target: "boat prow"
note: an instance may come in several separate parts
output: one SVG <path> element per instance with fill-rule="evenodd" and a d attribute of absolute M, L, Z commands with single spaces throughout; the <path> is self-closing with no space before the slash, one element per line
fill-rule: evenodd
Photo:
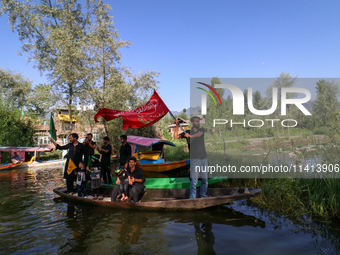
<path fill-rule="evenodd" d="M 61 167 L 65 164 L 66 160 L 67 159 L 57 159 L 59 160 L 54 160 L 39 162 L 35 161 L 31 162 L 26 162 L 18 163 L 14 164 L 14 163 L 0 165 L 0 170 L 5 170 L 24 169 L 42 168 L 51 167 Z"/>

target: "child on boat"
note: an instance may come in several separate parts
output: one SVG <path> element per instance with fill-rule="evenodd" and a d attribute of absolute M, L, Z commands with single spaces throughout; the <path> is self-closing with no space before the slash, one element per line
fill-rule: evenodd
<path fill-rule="evenodd" d="M 93 155 L 91 159 L 92 163 L 92 169 L 90 170 L 91 174 L 91 188 L 93 189 L 94 197 L 93 199 L 96 200 L 98 197 L 99 195 L 99 200 L 103 200 L 103 191 L 102 184 L 103 178 L 101 174 L 99 158 L 99 155 Z"/>
<path fill-rule="evenodd" d="M 132 183 L 130 177 L 130 176 L 127 170 L 126 170 L 123 165 L 120 169 L 115 170 L 116 174 L 117 174 L 119 179 L 120 179 L 120 191 L 122 195 L 121 201 L 124 201 L 128 199 L 129 192 L 128 194 L 129 184 L 131 184 Z"/>
<path fill-rule="evenodd" d="M 85 199 L 86 197 L 87 199 L 86 184 L 86 164 L 84 161 L 80 161 L 82 162 L 79 162 L 79 166 L 76 170 L 75 172 L 76 178 L 77 189 L 78 193 L 78 197 L 82 197 L 82 193 Z"/>

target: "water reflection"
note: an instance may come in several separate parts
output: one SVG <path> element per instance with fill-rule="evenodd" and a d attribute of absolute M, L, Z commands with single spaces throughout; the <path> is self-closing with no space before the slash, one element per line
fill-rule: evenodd
<path fill-rule="evenodd" d="M 196 241 L 197 241 L 198 250 L 197 254 L 201 255 L 202 254 L 216 254 L 213 248 L 213 247 L 215 243 L 215 237 L 212 231 L 212 224 L 210 223 L 201 224 L 197 223 L 194 223 Z"/>
<path fill-rule="evenodd" d="M 226 206 L 222 206 L 208 210 L 196 211 L 152 212 L 120 210 L 92 207 L 79 204 L 67 203 L 65 227 L 69 229 L 72 234 L 60 248 L 60 251 L 80 252 L 105 248 L 113 253 L 140 253 L 149 252 L 159 254 L 169 254 L 176 250 L 180 251 L 185 245 L 190 245 L 192 249 L 197 250 L 197 254 L 215 254 L 214 248 L 215 240 L 214 226 L 219 225 L 226 225 L 234 227 L 245 227 L 243 226 L 265 228 L 266 223 L 260 219 L 236 211 Z M 193 240 L 187 243 L 180 243 L 182 239 L 180 235 L 176 238 L 177 233 L 174 236 L 171 229 L 176 226 L 180 226 L 185 228 L 190 237 L 194 234 L 196 245 L 196 249 L 193 245 Z M 60 199 L 53 200 L 58 204 L 66 204 Z M 175 238 L 174 243 L 168 238 Z M 222 234 L 217 231 L 217 235 Z"/>
<path fill-rule="evenodd" d="M 197 211 L 142 211 L 116 210 L 71 203 L 67 203 L 56 197 L 52 191 L 54 187 L 64 185 L 61 169 L 51 169 L 47 170 L 0 172 L 0 253 L 9 254 L 13 253 L 20 254 L 50 253 L 61 254 L 74 252 L 92 254 L 180 254 L 184 253 L 189 254 L 259 254 L 335 254 L 339 252 L 340 242 L 340 222 L 318 222 L 306 220 L 306 223 L 292 222 L 283 217 L 275 215 L 243 203 L 238 203 Z"/>

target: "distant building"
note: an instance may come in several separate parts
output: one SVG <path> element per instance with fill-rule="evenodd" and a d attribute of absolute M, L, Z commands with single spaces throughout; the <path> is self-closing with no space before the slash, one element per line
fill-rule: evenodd
<path fill-rule="evenodd" d="M 67 108 L 60 108 L 54 113 L 53 117 L 57 134 L 57 143 L 64 145 L 68 143 L 68 136 L 70 133 L 70 120 L 68 110 Z M 100 135 L 104 130 L 104 125 L 100 124 L 96 124 L 91 127 L 90 125 L 81 125 L 78 121 L 77 117 L 72 117 L 72 132 L 79 134 L 79 141 L 83 143 L 84 137 L 85 139 L 86 134 L 91 133 L 93 134 L 93 140 L 97 142 L 101 139 Z M 35 145 L 42 147 L 55 147 L 50 141 L 50 136 L 49 131 L 50 129 L 49 120 L 35 126 L 36 130 L 37 130 L 34 136 Z M 77 108 L 77 112 L 81 111 L 82 107 L 78 110 Z M 90 108 L 82 108 L 84 109 L 88 109 Z M 77 115 L 77 113 L 74 114 Z"/>
<path fill-rule="evenodd" d="M 81 105 L 77 107 L 77 110 L 80 111 L 92 110 L 93 111 L 95 107 L 95 105 Z"/>
<path fill-rule="evenodd" d="M 168 131 L 172 136 L 173 138 L 176 130 L 176 125 L 175 120 L 173 123 L 167 126 Z M 177 118 L 179 119 L 180 126 L 181 125 L 185 131 L 188 127 L 190 123 L 190 121 L 189 120 L 185 120 L 181 118 Z M 178 134 L 183 132 L 181 128 L 179 126 L 177 127 L 178 133 Z"/>

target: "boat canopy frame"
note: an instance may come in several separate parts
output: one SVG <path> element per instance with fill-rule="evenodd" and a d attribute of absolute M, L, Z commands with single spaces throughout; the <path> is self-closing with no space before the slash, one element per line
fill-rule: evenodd
<path fill-rule="evenodd" d="M 139 146 L 146 147 L 150 147 L 156 145 L 161 145 L 161 151 L 160 156 L 161 158 L 164 152 L 164 145 L 169 145 L 175 147 L 177 146 L 173 143 L 167 140 L 160 139 L 154 138 L 149 138 L 131 135 L 130 135 L 128 136 L 127 137 L 127 142 L 136 146 L 136 151 L 138 156 L 138 160 L 141 161 L 139 151 Z"/>

